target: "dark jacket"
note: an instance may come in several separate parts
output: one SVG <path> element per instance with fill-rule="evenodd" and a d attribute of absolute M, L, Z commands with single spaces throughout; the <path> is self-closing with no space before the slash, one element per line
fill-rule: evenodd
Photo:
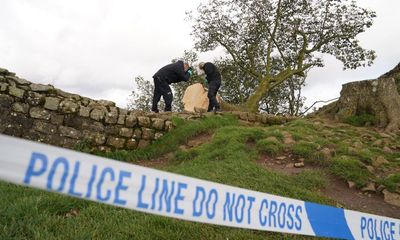
<path fill-rule="evenodd" d="M 166 80 L 168 84 L 184 81 L 188 81 L 190 77 L 189 73 L 184 71 L 184 65 L 183 61 L 177 61 L 177 62 L 170 64 L 167 65 L 162 68 L 156 73 L 154 74 L 153 78 L 159 77 L 160 78 Z"/>
<path fill-rule="evenodd" d="M 221 77 L 220 73 L 217 68 L 213 63 L 207 62 L 206 64 L 205 62 L 203 69 L 206 75 L 206 80 L 207 78 L 208 83 L 215 82 L 221 82 Z"/>

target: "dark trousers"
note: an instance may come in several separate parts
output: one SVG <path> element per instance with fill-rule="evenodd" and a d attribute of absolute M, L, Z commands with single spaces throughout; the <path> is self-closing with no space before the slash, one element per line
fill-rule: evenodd
<path fill-rule="evenodd" d="M 216 98 L 217 93 L 220 87 L 220 81 L 213 81 L 209 83 L 208 88 L 208 95 L 209 101 L 208 112 L 215 110 L 219 110 L 220 108 L 219 104 Z"/>
<path fill-rule="evenodd" d="M 171 111 L 172 107 L 172 105 L 173 95 L 170 87 L 166 80 L 163 79 L 159 77 L 154 77 L 154 92 L 152 106 L 152 111 L 155 112 L 159 112 L 158 107 L 158 102 L 160 101 L 161 97 L 162 96 L 165 102 L 165 111 Z"/>

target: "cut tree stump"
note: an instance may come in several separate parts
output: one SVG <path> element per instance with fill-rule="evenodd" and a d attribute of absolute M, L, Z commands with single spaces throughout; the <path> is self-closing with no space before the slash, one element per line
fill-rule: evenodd
<path fill-rule="evenodd" d="M 365 114 L 371 115 L 375 117 L 375 124 L 389 132 L 398 132 L 400 128 L 400 97 L 399 93 L 400 77 L 400 63 L 394 69 L 374 80 L 367 80 L 347 83 L 343 85 L 339 100 L 327 106 L 328 107 L 321 111 L 332 116 L 339 121 L 343 121 L 353 116 L 359 116 Z"/>

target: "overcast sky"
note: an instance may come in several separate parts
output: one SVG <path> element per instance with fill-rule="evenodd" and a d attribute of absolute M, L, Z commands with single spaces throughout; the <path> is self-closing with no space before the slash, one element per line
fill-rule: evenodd
<path fill-rule="evenodd" d="M 183 51 L 193 48 L 193 41 L 190 35 L 190 23 L 184 21 L 186 11 L 193 10 L 203 0 L 170 0 L 166 1 L 156 0 L 137 1 L 123 0 L 0 0 L 0 66 L 14 72 L 19 76 L 36 83 L 51 84 L 58 88 L 92 98 L 113 100 L 119 107 L 126 107 L 127 98 L 134 87 L 134 76 L 141 75 L 148 79 L 161 67 L 169 62 L 173 58 L 182 56 Z M 311 71 L 307 80 L 308 85 L 304 90 L 308 105 L 318 100 L 325 100 L 339 96 L 341 85 L 350 81 L 375 78 L 389 70 L 400 62 L 400 48 L 398 43 L 400 38 L 399 16 L 400 0 L 358 0 L 359 5 L 376 11 L 378 16 L 375 20 L 373 27 L 359 37 L 363 47 L 376 50 L 378 57 L 372 67 L 342 72 L 342 65 L 332 57 L 326 57 L 326 67 Z M 202 61 L 212 61 L 215 53 L 201 54 Z"/>

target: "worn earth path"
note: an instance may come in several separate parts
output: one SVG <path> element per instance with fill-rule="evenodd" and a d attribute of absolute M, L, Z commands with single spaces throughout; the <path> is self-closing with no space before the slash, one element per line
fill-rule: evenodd
<path fill-rule="evenodd" d="M 359 190 L 349 188 L 347 184 L 342 180 L 328 174 L 326 187 L 319 190 L 322 195 L 334 201 L 337 207 L 342 207 L 348 209 L 379 215 L 396 218 L 400 218 L 400 207 L 385 203 L 382 195 L 370 193 L 363 193 Z M 265 155 L 261 155 L 258 160 L 259 165 L 269 170 L 277 171 L 284 174 L 291 175 L 298 174 L 306 170 L 315 170 L 321 168 L 319 167 L 308 165 L 298 168 L 293 165 L 299 161 L 289 153 L 283 155 L 275 158 Z M 158 158 L 148 161 L 140 161 L 135 164 L 153 168 L 161 168 L 170 164 L 174 157 L 174 153 L 168 153 Z M 180 146 L 180 149 L 190 149 L 201 145 L 210 142 L 213 136 L 209 133 L 203 133 L 189 139 L 186 144 Z"/>

